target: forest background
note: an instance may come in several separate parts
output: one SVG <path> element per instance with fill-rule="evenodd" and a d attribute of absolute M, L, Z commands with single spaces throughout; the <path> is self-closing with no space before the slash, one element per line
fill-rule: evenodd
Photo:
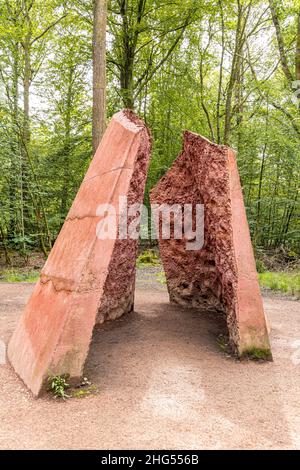
<path fill-rule="evenodd" d="M 216 143 L 229 145 L 236 150 L 248 219 L 259 270 L 292 270 L 298 284 L 300 233 L 299 210 L 300 132 L 300 0 L 108 0 L 0 0 L 0 245 L 3 273 L 8 266 L 28 265 L 38 252 L 46 256 L 57 236 L 107 123 L 114 113 L 124 107 L 134 109 L 151 129 L 153 137 L 153 152 L 147 183 L 145 202 L 149 205 L 149 190 L 166 171 L 181 150 L 183 130 L 188 129 L 203 135 Z"/>

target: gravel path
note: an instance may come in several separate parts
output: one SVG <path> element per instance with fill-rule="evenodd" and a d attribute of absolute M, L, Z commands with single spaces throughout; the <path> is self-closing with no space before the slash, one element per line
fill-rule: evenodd
<path fill-rule="evenodd" d="M 136 312 L 96 330 L 84 373 L 99 389 L 95 395 L 83 398 L 73 398 L 65 402 L 53 400 L 47 396 L 35 400 L 7 364 L 0 364 L 1 393 L 0 398 L 0 449 L 147 449 L 177 449 L 219 449 L 300 449 L 300 302 L 276 296 L 264 296 L 265 308 L 272 326 L 271 338 L 274 358 L 274 363 L 240 362 L 226 355 L 218 345 L 218 335 L 225 330 L 222 321 L 212 316 L 170 305 L 164 285 L 158 281 L 161 277 L 159 268 L 139 270 L 136 294 Z M 24 283 L 16 284 L 0 283 L 0 339 L 6 343 L 34 285 Z"/>

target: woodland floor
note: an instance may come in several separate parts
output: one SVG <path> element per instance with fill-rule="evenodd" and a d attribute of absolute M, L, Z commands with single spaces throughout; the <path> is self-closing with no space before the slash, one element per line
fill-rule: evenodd
<path fill-rule="evenodd" d="M 38 399 L 33 397 L 7 364 L 0 365 L 0 449 L 188 449 L 300 449 L 300 302 L 278 295 L 264 294 L 264 303 L 272 328 L 271 337 L 274 363 L 241 362 L 227 355 L 220 346 L 219 335 L 224 333 L 224 323 L 213 316 L 169 305 L 165 286 L 158 281 L 156 268 L 138 270 L 135 312 L 113 323 L 109 323 L 95 330 L 92 344 L 84 373 L 97 388 L 97 392 L 89 396 L 60 401 L 47 395 Z M 0 283 L 0 339 L 7 343 L 25 303 L 33 288 L 31 283 Z"/>

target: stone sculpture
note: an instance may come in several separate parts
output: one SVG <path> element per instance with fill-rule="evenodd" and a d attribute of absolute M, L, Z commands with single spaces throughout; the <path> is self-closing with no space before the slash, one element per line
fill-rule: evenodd
<path fill-rule="evenodd" d="M 187 203 L 194 205 L 204 204 L 204 246 L 197 250 L 187 250 L 187 238 L 175 239 L 174 234 L 168 239 L 163 239 L 160 229 L 159 248 L 164 268 L 171 302 L 204 310 L 218 311 L 226 315 L 227 323 L 231 344 L 239 356 L 248 355 L 257 355 L 265 359 L 271 359 L 271 354 L 265 315 L 258 282 L 255 262 L 243 200 L 242 192 L 234 152 L 225 146 L 219 146 L 192 132 L 185 132 L 183 150 L 167 173 L 161 179 L 152 191 L 150 198 L 152 204 L 183 205 Z"/>
<path fill-rule="evenodd" d="M 74 379 L 81 376 L 88 352 L 94 325 L 120 316 L 133 309 L 135 278 L 135 269 L 138 239 L 98 239 L 97 228 L 104 215 L 103 208 L 108 204 L 116 208 L 118 216 L 119 196 L 126 196 L 129 204 L 143 202 L 145 184 L 151 149 L 150 135 L 144 123 L 131 111 L 125 110 L 114 115 L 94 157 L 38 281 L 10 341 L 8 348 L 8 357 L 15 370 L 35 395 L 39 393 L 49 374 L 59 375 L 68 374 Z"/>

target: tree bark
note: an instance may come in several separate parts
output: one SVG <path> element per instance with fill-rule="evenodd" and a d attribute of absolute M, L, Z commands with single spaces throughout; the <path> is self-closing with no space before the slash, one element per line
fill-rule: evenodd
<path fill-rule="evenodd" d="M 296 86 L 296 95 L 298 99 L 299 107 L 299 111 L 300 109 L 300 8 L 298 13 L 297 20 L 297 34 L 296 47 L 295 62 L 295 66 Z"/>
<path fill-rule="evenodd" d="M 23 43 L 24 62 L 23 79 L 23 119 L 21 131 L 21 195 L 22 203 L 21 201 L 22 211 L 22 235 L 24 240 L 25 232 L 31 231 L 31 221 L 29 209 L 30 194 L 29 193 L 29 184 L 30 178 L 27 157 L 29 152 L 30 140 L 30 103 L 29 99 L 30 97 L 31 75 L 31 32 L 30 28 Z M 24 253 L 26 250 L 25 241 L 23 241 L 24 247 L 23 245 Z M 28 17 L 26 17 L 29 25 L 30 23 Z"/>
<path fill-rule="evenodd" d="M 65 219 L 68 205 L 69 192 L 70 170 L 70 164 L 71 142 L 71 109 L 72 105 L 73 83 L 74 68 L 70 66 L 68 76 L 68 86 L 66 100 L 66 110 L 64 122 L 65 137 L 64 141 L 63 150 L 62 154 L 64 159 L 63 178 L 63 184 L 61 198 L 61 205 L 60 212 L 62 221 Z"/>
<path fill-rule="evenodd" d="M 220 144 L 221 142 L 221 99 L 222 95 L 223 73 L 223 69 L 225 50 L 225 27 L 223 7 L 222 0 L 219 0 L 218 4 L 219 6 L 221 21 L 221 55 L 219 71 L 218 92 L 217 103 L 216 108 L 217 130 L 217 143 Z"/>
<path fill-rule="evenodd" d="M 295 59 L 296 67 L 296 80 L 300 80 L 300 8 L 299 10 L 297 20 L 297 34 L 296 53 L 296 61 Z"/>
<path fill-rule="evenodd" d="M 134 109 L 135 102 L 134 97 L 134 79 L 133 75 L 134 69 L 134 63 L 136 48 L 139 32 L 139 26 L 143 15 L 145 4 L 145 0 L 139 0 L 138 5 L 137 17 L 135 27 L 134 33 L 131 33 L 128 18 L 128 4 L 126 0 L 122 0 L 120 6 L 120 12 L 122 19 L 122 36 L 123 58 L 123 62 L 121 66 L 120 77 L 120 88 L 123 101 L 125 108 Z"/>
<path fill-rule="evenodd" d="M 238 14 L 235 39 L 235 44 L 232 61 L 229 81 L 227 91 L 225 109 L 225 115 L 224 138 L 224 145 L 229 145 L 230 136 L 231 130 L 232 108 L 232 100 L 234 89 L 237 79 L 237 65 L 239 54 L 241 50 L 242 39 L 243 35 L 242 29 L 243 29 L 242 23 L 243 13 L 243 7 L 238 0 Z"/>
<path fill-rule="evenodd" d="M 269 4 L 271 12 L 272 18 L 273 23 L 275 28 L 277 41 L 282 69 L 289 83 L 290 84 L 291 84 L 293 80 L 293 76 L 289 68 L 286 54 L 285 47 L 279 20 L 276 7 L 274 0 L 269 0 Z"/>
<path fill-rule="evenodd" d="M 12 152 L 10 165 L 9 188 L 9 199 L 10 201 L 9 208 L 10 215 L 9 220 L 9 233 L 8 238 L 13 238 L 16 234 L 16 213 L 15 202 L 17 189 L 19 182 L 20 173 L 19 168 L 20 160 L 20 147 L 19 124 L 19 85 L 18 81 L 19 77 L 19 45 L 18 41 L 15 41 L 12 48 L 12 111 L 13 133 L 15 137 L 12 144 Z"/>
<path fill-rule="evenodd" d="M 24 45 L 24 66 L 23 89 L 24 94 L 23 101 L 23 110 L 24 114 L 23 129 L 23 143 L 28 147 L 30 140 L 30 122 L 29 124 L 30 114 L 29 102 L 31 79 L 31 59 L 30 42 L 30 38 L 29 33 L 25 40 Z"/>
<path fill-rule="evenodd" d="M 93 105 L 92 128 L 92 139 L 93 151 L 95 154 L 105 130 L 106 124 L 106 35 L 107 13 L 107 0 L 94 0 L 94 12 L 93 35 Z"/>
<path fill-rule="evenodd" d="M 263 183 L 265 165 L 266 155 L 267 157 L 268 137 L 269 115 L 269 106 L 267 102 L 267 109 L 265 125 L 265 141 L 263 149 L 260 170 L 259 179 L 258 194 L 257 205 L 256 218 L 254 234 L 253 238 L 254 240 L 254 245 L 256 246 L 258 245 L 260 228 L 261 209 L 262 205 L 261 203 Z"/>

